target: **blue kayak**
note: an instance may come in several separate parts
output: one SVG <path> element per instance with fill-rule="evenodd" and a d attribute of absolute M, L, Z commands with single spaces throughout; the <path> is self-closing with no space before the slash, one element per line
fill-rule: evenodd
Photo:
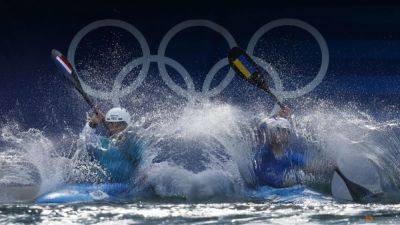
<path fill-rule="evenodd" d="M 36 199 L 35 203 L 42 204 L 60 204 L 75 203 L 79 203 L 112 202 L 123 202 L 129 200 L 129 194 L 132 188 L 132 187 L 126 184 L 116 183 L 110 184 L 68 184 L 51 191 L 40 196 Z"/>

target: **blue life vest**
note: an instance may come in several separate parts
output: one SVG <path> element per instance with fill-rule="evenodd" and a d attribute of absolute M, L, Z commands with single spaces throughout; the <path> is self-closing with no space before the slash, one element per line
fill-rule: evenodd
<path fill-rule="evenodd" d="M 87 150 L 94 160 L 97 160 L 107 174 L 106 181 L 113 183 L 129 183 L 132 179 L 132 178 L 141 159 L 142 154 L 144 147 L 143 141 L 138 138 L 134 133 L 129 131 L 124 133 L 123 140 L 114 141 L 108 138 L 101 136 L 97 137 L 97 144 L 91 143 L 87 144 Z"/>
<path fill-rule="evenodd" d="M 289 172 L 294 170 L 299 169 L 305 165 L 304 155 L 298 152 L 295 152 L 291 150 L 285 150 L 284 154 L 281 157 L 277 158 L 273 152 L 266 146 L 264 146 L 256 153 L 254 161 L 254 168 L 256 176 L 258 186 L 263 186 L 267 185 L 275 188 L 285 187 L 285 175 Z"/>

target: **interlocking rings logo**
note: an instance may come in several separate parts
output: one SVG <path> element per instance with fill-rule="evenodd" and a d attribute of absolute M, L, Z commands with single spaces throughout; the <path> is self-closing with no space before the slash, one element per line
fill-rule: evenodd
<path fill-rule="evenodd" d="M 281 99 L 297 98 L 310 92 L 320 84 L 326 74 L 329 62 L 329 52 L 326 42 L 318 30 L 303 21 L 295 19 L 279 19 L 268 23 L 257 30 L 250 40 L 246 50 L 262 68 L 266 70 L 271 77 L 274 83 L 274 89 L 271 90 Z M 156 55 L 151 55 L 149 46 L 146 40 L 140 31 L 130 24 L 120 20 L 114 20 L 110 19 L 93 22 L 82 29 L 76 34 L 71 43 L 68 50 L 68 58 L 75 68 L 75 53 L 78 45 L 84 36 L 97 28 L 110 26 L 120 28 L 129 32 L 138 40 L 142 50 L 143 55 L 124 66 L 115 79 L 111 92 L 105 92 L 93 89 L 82 80 L 82 85 L 85 91 L 92 96 L 104 100 L 111 100 L 114 105 L 119 105 L 121 98 L 136 90 L 141 85 L 148 73 L 151 62 L 157 63 L 161 78 L 168 87 L 177 94 L 186 98 L 207 98 L 214 97 L 221 93 L 230 83 L 234 76 L 234 72 L 231 68 L 222 81 L 214 88 L 210 89 L 211 83 L 218 71 L 224 67 L 229 65 L 227 58 L 220 59 L 210 70 L 207 74 L 203 84 L 201 92 L 196 91 L 193 80 L 189 73 L 181 64 L 165 55 L 166 49 L 170 41 L 176 34 L 185 29 L 192 27 L 206 27 L 222 35 L 230 46 L 228 47 L 233 47 L 237 45 L 232 35 L 223 27 L 209 20 L 189 20 L 178 24 L 168 31 L 161 41 Z M 293 26 L 304 29 L 312 35 L 316 40 L 321 50 L 321 66 L 315 78 L 309 83 L 303 87 L 292 91 L 285 91 L 281 80 L 277 71 L 273 69 L 272 65 L 253 55 L 255 47 L 259 39 L 270 30 L 282 26 Z M 135 80 L 127 87 L 122 89 L 122 82 L 127 75 L 131 70 L 140 65 L 142 65 L 141 71 Z M 166 64 L 175 69 L 182 77 L 186 85 L 186 90 L 181 87 L 172 80 L 166 69 Z M 274 111 L 279 107 L 275 104 Z"/>

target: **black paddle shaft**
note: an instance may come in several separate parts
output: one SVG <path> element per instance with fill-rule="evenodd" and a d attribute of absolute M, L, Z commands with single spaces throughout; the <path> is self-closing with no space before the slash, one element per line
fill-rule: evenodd
<path fill-rule="evenodd" d="M 101 114 L 100 113 L 98 108 L 94 103 L 93 101 L 87 94 L 83 89 L 80 82 L 78 77 L 75 71 L 72 71 L 72 75 L 75 85 L 76 90 L 78 91 L 90 107 L 96 114 L 97 115 Z"/>
<path fill-rule="evenodd" d="M 101 113 L 99 109 L 94 103 L 93 101 L 83 89 L 80 81 L 78 75 L 67 58 L 66 58 L 58 51 L 54 49 L 51 51 L 52 58 L 58 67 L 63 71 L 65 80 L 73 85 L 78 92 L 79 92 L 86 102 L 94 112 L 96 115 L 100 115 Z M 105 127 L 109 132 L 110 130 L 108 126 L 105 122 L 104 119 L 102 122 Z M 67 66 L 67 71 L 66 69 Z"/>
<path fill-rule="evenodd" d="M 275 102 L 276 100 L 276 102 L 281 108 L 286 107 L 280 101 L 274 93 L 272 93 L 263 77 L 264 76 L 260 74 L 259 69 L 256 73 L 258 74 L 253 74 L 252 77 L 254 76 L 254 77 L 252 80 L 248 79 L 247 79 L 242 76 L 241 77 L 243 78 L 250 83 L 251 83 L 264 91 L 272 97 Z M 253 81 L 252 81 L 253 79 L 255 80 Z"/>
<path fill-rule="evenodd" d="M 259 67 L 249 55 L 245 51 L 238 47 L 233 47 L 230 51 L 228 55 L 228 60 L 231 66 L 239 76 L 251 84 L 261 89 L 270 95 L 277 103 L 281 108 L 285 107 L 280 101 L 274 93 L 272 93 L 268 85 L 263 76 Z M 245 67 L 246 72 L 242 71 L 234 62 L 238 60 L 241 61 L 241 65 Z M 243 59 L 247 64 L 242 62 Z M 245 66 L 247 66 L 253 69 L 250 69 Z"/>
<path fill-rule="evenodd" d="M 100 112 L 98 108 L 94 103 L 93 101 L 87 94 L 83 89 L 79 80 L 77 73 L 73 70 L 71 75 L 72 75 L 75 85 L 76 90 L 78 91 L 96 115 L 100 115 Z M 104 125 L 108 132 L 110 132 L 110 128 L 108 126 L 105 122 L 106 121 L 102 121 L 103 125 Z"/>

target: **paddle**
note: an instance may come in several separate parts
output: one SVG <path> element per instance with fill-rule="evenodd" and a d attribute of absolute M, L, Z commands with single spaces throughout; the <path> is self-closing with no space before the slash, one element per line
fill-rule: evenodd
<path fill-rule="evenodd" d="M 63 55 L 58 51 L 54 49 L 53 49 L 51 53 L 51 57 L 54 61 L 57 66 L 63 73 L 65 80 L 75 87 L 75 88 L 81 95 L 96 115 L 100 115 L 101 113 L 97 106 L 96 106 L 92 100 L 88 95 L 83 89 L 77 74 L 72 65 L 64 55 Z M 104 120 L 102 122 L 105 127 L 107 131 L 111 131 L 107 125 Z"/>
<path fill-rule="evenodd" d="M 272 93 L 268 86 L 267 82 L 264 79 L 262 74 L 261 74 L 257 64 L 253 60 L 245 51 L 238 47 L 233 47 L 229 52 L 228 56 L 228 60 L 231 66 L 236 72 L 239 76 L 251 84 L 263 90 L 271 96 L 277 103 L 282 109 L 284 106 L 279 100 L 274 93 Z"/>
<path fill-rule="evenodd" d="M 376 194 L 370 191 L 366 188 L 354 182 L 349 179 L 343 174 L 339 168 L 335 168 L 333 177 L 331 183 L 331 190 L 332 194 L 335 199 L 352 201 L 357 202 L 362 202 L 369 199 L 375 198 L 379 196 L 379 194 Z"/>
<path fill-rule="evenodd" d="M 230 51 L 228 55 L 228 60 L 231 66 L 236 72 L 239 76 L 251 84 L 263 90 L 271 96 L 278 104 L 281 108 L 285 106 L 278 100 L 278 99 L 270 90 L 259 69 L 257 65 L 254 61 L 245 51 L 238 47 L 233 47 Z M 353 201 L 359 202 L 367 197 L 371 197 L 375 196 L 372 192 L 362 186 L 357 184 L 348 179 L 337 167 L 334 171 L 334 175 L 331 184 L 331 188 L 333 196 L 338 199 L 348 200 Z"/>

